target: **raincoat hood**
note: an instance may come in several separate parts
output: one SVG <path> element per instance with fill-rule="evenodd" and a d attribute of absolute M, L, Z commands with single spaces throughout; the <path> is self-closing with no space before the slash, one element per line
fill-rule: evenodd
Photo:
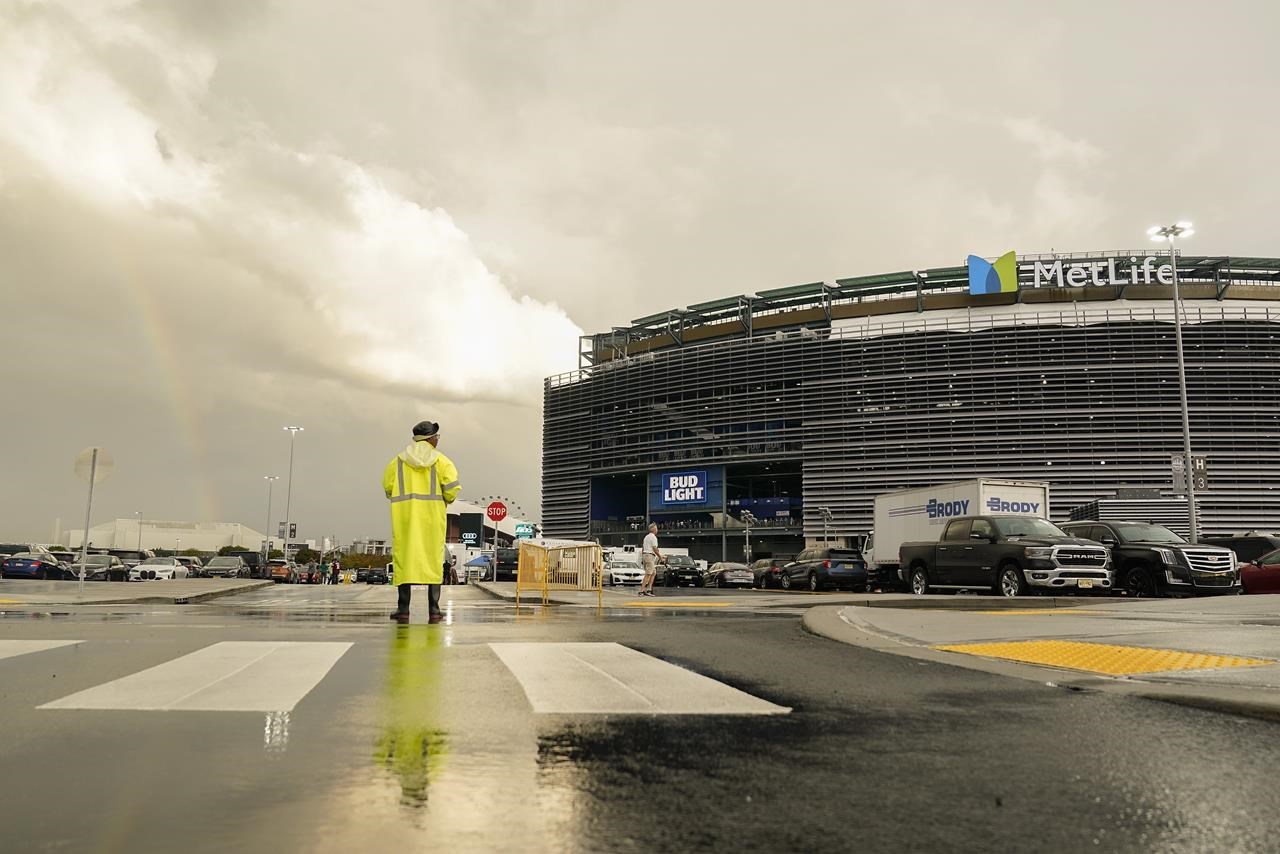
<path fill-rule="evenodd" d="M 429 468 L 441 455 L 439 451 L 428 442 L 424 441 L 420 442 L 415 441 L 397 456 L 408 465 L 421 469 Z"/>

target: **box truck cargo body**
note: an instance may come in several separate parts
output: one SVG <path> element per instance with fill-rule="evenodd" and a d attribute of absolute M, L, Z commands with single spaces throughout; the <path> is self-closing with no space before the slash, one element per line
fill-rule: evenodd
<path fill-rule="evenodd" d="M 1048 519 L 1049 513 L 1049 485 L 1044 482 L 979 478 L 971 480 L 897 491 L 877 496 L 874 501 L 874 528 L 865 555 L 869 565 L 875 569 L 874 577 L 880 584 L 899 582 L 899 548 L 906 541 L 937 541 L 946 522 L 953 517 L 975 515 L 1033 515 Z"/>

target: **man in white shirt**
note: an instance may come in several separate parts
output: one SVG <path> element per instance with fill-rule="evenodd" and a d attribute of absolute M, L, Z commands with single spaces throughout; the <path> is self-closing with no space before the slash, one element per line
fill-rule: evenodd
<path fill-rule="evenodd" d="M 656 523 L 650 523 L 647 534 L 643 541 L 641 560 L 644 574 L 638 596 L 654 596 L 653 589 L 657 564 L 662 557 L 658 544 L 657 533 L 658 527 Z"/>

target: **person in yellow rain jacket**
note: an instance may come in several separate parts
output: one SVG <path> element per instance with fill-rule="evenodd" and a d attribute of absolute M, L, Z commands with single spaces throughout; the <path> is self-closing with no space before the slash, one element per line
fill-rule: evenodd
<path fill-rule="evenodd" d="M 392 524 L 394 580 L 398 589 L 398 604 L 390 619 L 406 623 L 409 618 L 412 585 L 429 585 L 429 622 L 437 622 L 443 617 L 439 607 L 440 586 L 443 580 L 441 555 L 445 546 L 447 523 L 447 506 L 455 500 L 461 488 L 455 464 L 437 449 L 440 428 L 437 422 L 423 421 L 413 427 L 413 442 L 387 465 L 383 478 L 384 491 L 390 502 Z"/>

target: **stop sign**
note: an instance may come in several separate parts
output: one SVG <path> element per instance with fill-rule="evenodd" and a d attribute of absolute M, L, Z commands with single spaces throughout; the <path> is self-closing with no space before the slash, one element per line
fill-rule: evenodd
<path fill-rule="evenodd" d="M 489 519 L 495 522 L 503 520 L 507 515 L 507 507 L 502 501 L 495 501 L 487 505 L 486 514 Z"/>

